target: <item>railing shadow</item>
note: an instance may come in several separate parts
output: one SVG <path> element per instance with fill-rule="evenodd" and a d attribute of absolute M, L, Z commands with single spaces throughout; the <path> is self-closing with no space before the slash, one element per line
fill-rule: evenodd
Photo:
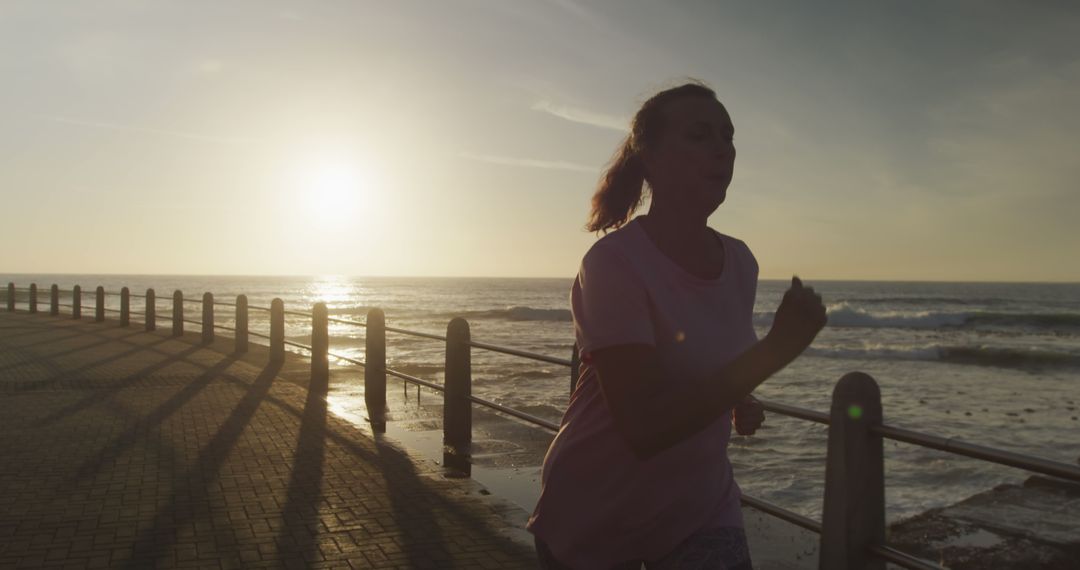
<path fill-rule="evenodd" d="M 145 527 L 134 540 L 132 557 L 123 563 L 123 568 L 135 569 L 152 566 L 165 555 L 177 540 L 177 530 L 202 517 L 211 516 L 208 505 L 213 484 L 233 447 L 267 395 L 281 365 L 272 363 L 263 369 L 251 385 L 230 377 L 234 383 L 240 383 L 247 391 L 207 445 L 202 448 L 194 465 L 183 473 L 174 477 L 175 486 L 167 504 L 156 512 L 151 523 Z"/>
<path fill-rule="evenodd" d="M 181 361 L 193 353 L 198 351 L 203 347 L 193 346 L 178 353 L 170 355 L 164 359 L 144 368 L 137 373 L 129 376 L 102 389 L 94 390 L 89 394 L 79 400 L 52 413 L 36 422 L 37 427 L 41 427 L 77 413 L 114 395 L 151 374 L 176 362 Z M 149 347 L 169 340 L 164 339 L 150 345 L 144 345 L 95 363 L 91 366 L 80 367 L 80 369 L 92 368 L 118 359 L 136 352 L 144 351 Z M 69 375 L 77 372 L 71 370 L 64 375 Z"/>
<path fill-rule="evenodd" d="M 62 337 L 55 337 L 44 339 L 38 342 L 24 345 L 17 345 L 17 348 L 24 349 L 31 348 L 40 345 L 46 345 L 76 338 L 89 336 L 104 337 L 104 340 L 48 354 L 38 354 L 34 357 L 10 364 L 0 368 L 0 372 L 6 371 L 30 364 L 39 362 L 43 359 L 48 359 L 72 355 L 82 351 L 89 350 L 114 342 L 121 342 L 125 339 L 140 334 L 138 331 L 133 333 L 117 337 L 110 337 L 95 333 L 79 333 Z"/>
<path fill-rule="evenodd" d="M 318 525 L 320 506 L 323 500 L 323 483 L 327 418 L 327 405 L 328 383 L 326 379 L 313 378 L 308 387 L 306 400 L 300 420 L 299 433 L 285 501 L 281 514 L 283 524 L 275 541 L 280 565 L 301 567 L 315 562 L 315 553 L 318 542 Z"/>
<path fill-rule="evenodd" d="M 162 423 L 189 402 L 201 391 L 238 360 L 236 356 L 226 356 L 222 360 L 210 367 L 172 396 L 147 414 L 132 421 L 129 427 L 119 435 L 107 446 L 85 461 L 76 469 L 73 477 L 76 483 L 92 478 L 111 459 L 116 458 L 139 441 L 140 435 Z M 148 372 L 144 370 L 131 376 L 135 378 L 145 376 Z M 119 412 L 125 415 L 134 415 L 134 412 L 124 409 Z"/>
<path fill-rule="evenodd" d="M 388 497 L 391 503 L 393 520 L 379 523 L 385 526 L 390 523 L 401 532 L 402 548 L 413 567 L 430 567 L 433 559 L 452 551 L 440 525 L 434 519 L 433 510 L 440 509 L 450 515 L 450 520 L 444 522 L 457 528 L 484 528 L 491 523 L 424 484 L 424 479 L 410 458 L 379 436 L 371 438 L 376 448 L 374 452 L 348 436 L 327 426 L 324 439 L 344 449 L 359 460 L 378 469 L 382 474 L 386 488 L 383 496 Z M 269 394 L 265 401 L 299 418 L 304 418 L 305 412 L 289 402 Z M 507 546 L 507 550 L 526 548 L 506 537 L 493 535 L 492 542 Z M 228 381 L 239 382 L 233 378 Z"/>

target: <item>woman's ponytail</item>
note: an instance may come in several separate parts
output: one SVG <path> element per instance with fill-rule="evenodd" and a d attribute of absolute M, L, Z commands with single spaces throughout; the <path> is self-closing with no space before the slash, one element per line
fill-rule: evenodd
<path fill-rule="evenodd" d="M 586 227 L 587 231 L 596 232 L 617 229 L 630 220 L 632 216 L 643 200 L 643 188 L 645 180 L 645 170 L 641 160 L 634 148 L 632 140 L 633 134 L 630 134 L 613 157 L 592 198 L 592 205 L 590 217 Z"/>

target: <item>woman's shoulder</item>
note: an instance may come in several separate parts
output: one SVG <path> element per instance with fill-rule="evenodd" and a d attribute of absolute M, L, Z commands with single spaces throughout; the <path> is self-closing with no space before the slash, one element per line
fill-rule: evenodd
<path fill-rule="evenodd" d="M 737 267 L 736 272 L 742 275 L 743 279 L 747 279 L 756 283 L 759 272 L 759 266 L 755 256 L 747 243 L 741 239 L 720 232 L 714 229 L 713 231 L 719 236 L 726 247 L 725 254 L 731 262 L 733 266 Z"/>
<path fill-rule="evenodd" d="M 593 243 L 584 255 L 584 260 L 600 258 L 619 257 L 625 258 L 632 255 L 637 244 L 634 234 L 633 221 L 603 235 Z"/>
<path fill-rule="evenodd" d="M 724 243 L 734 246 L 735 253 L 745 256 L 756 263 L 756 259 L 748 244 L 742 239 L 723 233 L 713 229 L 713 230 L 721 239 Z"/>

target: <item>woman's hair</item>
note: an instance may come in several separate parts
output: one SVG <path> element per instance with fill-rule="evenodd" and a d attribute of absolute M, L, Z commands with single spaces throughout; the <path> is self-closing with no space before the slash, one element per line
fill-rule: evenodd
<path fill-rule="evenodd" d="M 645 101 L 632 120 L 629 134 L 613 156 L 600 180 L 591 202 L 591 210 L 586 227 L 587 231 L 607 233 L 610 229 L 616 229 L 628 222 L 643 200 L 643 187 L 646 181 L 645 170 L 640 154 L 644 149 L 651 148 L 659 140 L 664 129 L 663 108 L 669 101 L 688 96 L 716 98 L 714 91 L 702 83 L 695 81 L 661 91 Z"/>

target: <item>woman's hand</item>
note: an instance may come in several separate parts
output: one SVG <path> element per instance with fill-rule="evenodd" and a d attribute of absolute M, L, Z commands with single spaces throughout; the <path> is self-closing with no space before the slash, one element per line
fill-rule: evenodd
<path fill-rule="evenodd" d="M 745 436 L 753 435 L 761 426 L 765 420 L 764 407 L 758 400 L 751 395 L 747 397 L 733 409 L 733 421 L 737 434 Z"/>
<path fill-rule="evenodd" d="M 827 322 L 826 311 L 820 295 L 816 294 L 812 287 L 805 287 L 797 276 L 793 276 L 791 287 L 786 291 L 774 317 L 772 328 L 766 336 L 766 340 L 784 361 L 790 362 L 807 348 Z"/>

